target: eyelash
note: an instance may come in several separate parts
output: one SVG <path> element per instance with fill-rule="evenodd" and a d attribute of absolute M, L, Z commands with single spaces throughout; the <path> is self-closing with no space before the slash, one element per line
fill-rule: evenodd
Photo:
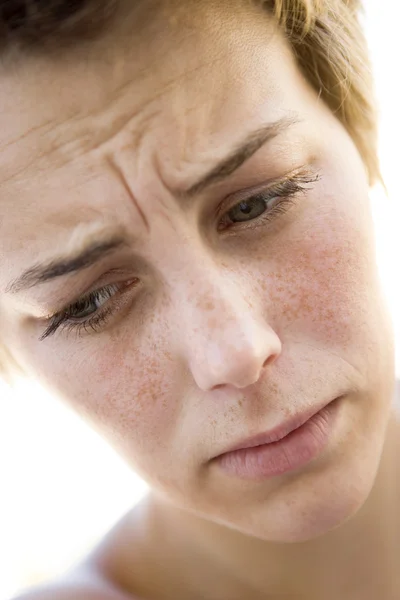
<path fill-rule="evenodd" d="M 241 221 L 223 226 L 222 229 L 235 229 L 239 227 L 242 229 L 253 228 L 259 224 L 272 221 L 279 215 L 286 213 L 291 206 L 296 203 L 296 197 L 301 193 L 305 193 L 308 189 L 307 185 L 314 183 L 320 180 L 320 175 L 306 171 L 300 171 L 276 183 L 271 185 L 266 189 L 244 198 L 240 201 L 235 203 L 231 208 L 227 210 L 223 207 L 220 209 L 221 213 L 224 209 L 224 216 L 221 222 L 227 219 L 230 212 L 242 204 L 250 204 L 251 201 L 260 200 L 264 202 L 265 206 L 265 210 L 258 216 L 248 221 Z M 279 201 L 268 211 L 268 202 L 275 199 Z"/>
<path fill-rule="evenodd" d="M 86 295 L 60 312 L 47 319 L 49 324 L 41 336 L 40 341 L 44 340 L 59 331 L 76 331 L 78 335 L 84 332 L 98 331 L 118 307 L 107 306 L 110 300 L 121 298 L 125 291 L 138 281 L 136 279 L 127 283 L 107 285 Z M 296 201 L 296 196 L 307 191 L 307 185 L 318 182 L 320 176 L 310 172 L 301 171 L 276 183 L 265 190 L 253 194 L 238 201 L 223 214 L 225 218 L 235 208 L 243 204 L 249 203 L 253 200 L 263 200 L 266 210 L 250 221 L 240 221 L 236 224 L 227 225 L 226 229 L 249 228 L 248 222 L 252 228 L 261 222 L 270 222 L 279 215 L 285 214 Z M 72 316 L 75 310 L 81 306 L 95 304 L 105 295 L 109 295 L 104 308 L 98 310 L 86 319 Z M 268 211 L 268 202 L 274 199 L 280 199 L 273 208 Z M 219 211 L 225 210 L 222 206 Z"/>
<path fill-rule="evenodd" d="M 111 298 L 121 298 L 125 291 L 131 288 L 138 280 L 134 280 L 123 284 L 114 284 L 103 287 L 88 294 L 77 301 L 76 303 L 72 304 L 62 311 L 48 318 L 49 324 L 41 336 L 39 341 L 42 341 L 60 330 L 67 331 L 75 331 L 79 334 L 85 332 L 89 333 L 90 331 L 95 332 L 104 324 L 114 311 L 113 307 L 107 306 L 108 302 Z M 87 318 L 81 318 L 72 316 L 78 307 L 97 303 L 103 295 L 109 295 L 105 308 L 100 309 Z"/>

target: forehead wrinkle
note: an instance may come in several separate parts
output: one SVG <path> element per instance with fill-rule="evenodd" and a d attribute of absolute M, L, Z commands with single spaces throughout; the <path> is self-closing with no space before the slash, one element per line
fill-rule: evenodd
<path fill-rule="evenodd" d="M 51 135 L 51 147 L 49 152 L 56 155 L 58 165 L 62 166 L 79 158 L 85 154 L 107 154 L 108 147 L 127 144 L 126 138 L 129 137 L 129 147 L 136 147 L 148 122 L 152 119 L 153 113 L 149 108 L 148 102 L 141 106 L 135 107 L 133 111 L 131 103 L 128 108 L 120 112 L 117 106 L 114 113 L 112 106 L 100 109 L 93 115 L 86 114 L 74 119 L 74 123 L 70 121 L 62 123 Z M 106 117 L 107 123 L 103 121 L 107 110 L 112 114 Z M 120 103 L 122 99 L 117 99 L 116 103 Z M 146 108 L 143 114 L 143 108 L 146 104 Z M 80 126 L 81 130 L 77 131 Z"/>
<path fill-rule="evenodd" d="M 99 143 L 96 149 L 100 152 L 104 151 L 107 153 L 117 137 L 126 132 L 127 134 L 119 149 L 138 149 L 144 138 L 150 130 L 151 122 L 161 113 L 161 109 L 155 105 L 161 99 L 168 94 L 178 90 L 182 90 L 182 84 L 183 80 L 193 78 L 198 80 L 199 71 L 210 67 L 210 61 L 205 64 L 198 65 L 192 68 L 171 77 L 165 82 L 158 86 L 157 90 L 148 95 L 135 110 L 135 114 L 131 115 L 119 128 L 117 132 L 110 137 L 105 139 Z M 189 112 L 193 109 L 188 109 L 185 114 L 181 115 L 181 118 L 187 118 Z M 217 63 L 223 59 L 217 57 L 212 63 Z M 135 127 L 131 126 L 135 123 Z"/>
<path fill-rule="evenodd" d="M 104 146 L 112 145 L 120 135 L 128 130 L 131 137 L 130 143 L 133 147 L 138 144 L 148 122 L 156 111 L 154 104 L 161 98 L 174 90 L 179 89 L 184 79 L 197 81 L 201 76 L 201 72 L 224 61 L 224 50 L 216 48 L 220 52 L 215 52 L 204 61 L 188 65 L 186 61 L 181 65 L 174 67 L 174 71 L 167 79 L 163 71 L 157 82 L 154 71 L 149 72 L 148 65 L 135 67 L 133 77 L 128 67 L 132 60 L 131 51 L 114 62 L 111 73 L 111 84 L 107 78 L 107 85 L 102 82 L 98 90 L 100 96 L 108 95 L 111 86 L 112 90 L 111 97 L 102 100 L 102 106 L 83 112 L 76 112 L 54 127 L 48 126 L 44 136 L 48 146 L 42 152 L 35 149 L 34 158 L 28 157 L 24 165 L 7 177 L 5 181 L 20 176 L 26 171 L 32 170 L 42 162 L 46 164 L 46 157 L 57 157 L 56 164 L 52 163 L 52 168 L 63 166 L 87 153 L 101 151 Z M 143 90 L 150 81 L 152 85 L 145 98 L 141 98 L 140 104 L 132 102 L 131 86 L 138 86 L 142 80 Z M 104 127 L 104 115 L 110 112 L 113 116 L 113 109 L 116 114 Z M 81 102 L 75 102 L 75 111 L 81 106 Z M 14 142 L 22 141 L 25 134 L 14 140 Z M 76 130 L 82 126 L 82 131 Z M 117 79 L 119 85 L 115 85 Z"/>
<path fill-rule="evenodd" d="M 46 155 L 46 151 L 43 148 L 41 151 L 35 143 L 35 152 L 29 155 L 30 157 L 25 163 L 18 168 L 10 169 L 8 163 L 2 164 L 0 163 L 0 188 L 14 179 L 23 179 L 22 175 L 32 167 L 34 167 Z M 30 137 L 38 134 L 43 130 L 45 136 L 47 131 L 51 130 L 53 126 L 52 121 L 48 120 L 46 122 L 31 128 L 22 134 L 4 143 L 0 147 L 0 158 L 3 153 L 22 142 L 28 141 Z M 14 161 L 10 164 L 14 165 Z"/>
<path fill-rule="evenodd" d="M 7 141 L 2 144 L 0 142 L 0 155 L 5 150 L 11 146 L 27 138 L 31 135 L 36 134 L 43 129 L 51 129 L 52 121 L 51 119 L 44 122 L 33 127 L 32 127 L 27 131 Z"/>
<path fill-rule="evenodd" d="M 111 168 L 118 177 L 128 196 L 132 202 L 140 216 L 148 232 L 150 230 L 150 226 L 147 218 L 145 214 L 135 196 L 132 190 L 127 177 L 126 177 L 123 169 L 119 165 L 116 159 L 111 155 L 106 156 L 107 161 Z"/>
<path fill-rule="evenodd" d="M 110 135 L 110 130 L 114 128 L 115 121 L 109 125 L 107 133 L 93 135 L 101 129 L 95 122 L 86 125 L 82 140 L 82 134 L 72 130 L 70 119 L 56 128 L 52 128 L 51 138 L 55 141 L 41 150 L 35 148 L 35 153 L 30 153 L 22 165 L 12 168 L 8 173 L 4 170 L 0 180 L 0 187 L 14 180 L 25 180 L 32 181 L 32 173 L 34 179 L 41 171 L 44 175 L 49 167 L 48 163 L 51 159 L 51 168 L 53 173 L 80 160 L 84 156 L 105 159 L 110 146 L 118 147 L 118 145 L 133 148 L 138 146 L 147 129 L 146 125 L 154 117 L 154 113 L 140 116 L 140 124 L 134 129 L 131 125 L 139 115 L 122 115 L 116 118 L 118 129 Z M 60 127 L 69 133 L 69 140 L 60 140 Z M 118 137 L 122 138 L 117 142 Z"/>
<path fill-rule="evenodd" d="M 51 161 L 50 167 L 55 170 L 63 167 L 87 154 L 104 153 L 104 148 L 127 144 L 125 137 L 129 137 L 129 146 L 135 147 L 139 142 L 147 125 L 156 112 L 149 99 L 143 99 L 136 107 L 127 93 L 122 97 L 116 93 L 121 89 L 129 89 L 133 82 L 129 80 L 113 93 L 113 97 L 104 105 L 92 110 L 82 111 L 67 115 L 63 121 L 49 120 L 6 142 L 0 148 L 0 154 L 12 146 L 28 142 L 31 136 L 40 136 L 30 148 L 25 144 L 18 153 L 20 161 L 10 161 L 10 167 L 6 164 L 0 166 L 0 172 L 3 171 L 0 185 L 7 183 L 13 179 L 28 177 L 32 172 L 45 171 Z"/>
<path fill-rule="evenodd" d="M 110 146 L 117 147 L 116 139 L 125 137 L 125 132 L 129 137 L 129 141 L 121 143 L 134 148 L 139 145 L 150 123 L 161 110 L 154 105 L 167 94 L 182 89 L 182 80 L 199 79 L 199 72 L 209 68 L 224 60 L 222 55 L 189 68 L 185 68 L 167 78 L 164 72 L 162 78 L 155 83 L 156 79 L 154 70 L 150 74 L 147 65 L 134 74 L 133 78 L 130 73 L 128 79 L 115 88 L 112 93 L 113 97 L 96 110 L 74 115 L 59 125 L 54 131 L 52 137 L 50 151 L 56 153 L 61 151 L 69 157 L 77 158 L 85 152 L 108 152 Z M 143 90 L 150 81 L 152 88 L 140 101 L 134 102 L 130 91 L 133 86 L 137 87 L 141 82 Z M 116 117 L 108 124 L 106 131 L 102 123 L 104 115 L 115 110 Z M 77 135 L 73 126 L 85 121 L 88 121 L 83 134 Z M 120 69 L 127 69 L 128 60 Z M 67 140 L 63 139 L 66 131 L 68 135 Z"/>

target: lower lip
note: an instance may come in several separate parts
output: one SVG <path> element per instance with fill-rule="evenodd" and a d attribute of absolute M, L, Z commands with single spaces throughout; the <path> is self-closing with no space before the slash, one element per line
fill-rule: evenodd
<path fill-rule="evenodd" d="M 241 449 L 221 455 L 216 461 L 220 468 L 229 475 L 250 480 L 257 480 L 275 477 L 301 468 L 305 466 L 322 453 L 328 444 L 334 429 L 339 399 L 337 399 L 325 407 L 300 427 L 279 441 L 250 448 Z"/>

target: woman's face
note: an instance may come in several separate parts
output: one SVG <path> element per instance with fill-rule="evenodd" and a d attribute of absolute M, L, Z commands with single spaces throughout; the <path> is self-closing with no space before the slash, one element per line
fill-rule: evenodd
<path fill-rule="evenodd" d="M 341 523 L 360 507 L 371 489 L 381 453 L 390 408 L 393 375 L 391 330 L 378 283 L 365 168 L 351 138 L 302 77 L 286 43 L 261 8 L 250 8 L 232 0 L 229 10 L 211 5 L 204 11 L 152 17 L 130 40 L 124 31 L 64 61 L 32 60 L 2 73 L 0 148 L 0 248 L 2 260 L 0 279 L 0 322 L 3 341 L 23 368 L 58 392 L 118 449 L 157 492 L 176 505 L 212 520 L 269 540 L 292 541 L 314 537 Z M 215 457 L 246 438 L 264 432 L 340 396 L 335 423 L 327 448 L 304 468 L 273 477 L 243 478 L 223 470 Z"/>

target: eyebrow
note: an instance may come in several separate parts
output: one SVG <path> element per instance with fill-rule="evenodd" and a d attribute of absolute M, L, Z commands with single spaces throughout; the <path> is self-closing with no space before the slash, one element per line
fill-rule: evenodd
<path fill-rule="evenodd" d="M 181 198 L 186 199 L 190 199 L 202 192 L 207 188 L 227 178 L 248 160 L 262 147 L 270 141 L 285 132 L 293 126 L 302 121 L 297 113 L 292 115 L 283 117 L 275 122 L 266 124 L 248 134 L 233 150 L 230 154 L 186 190 L 177 194 Z"/>
<path fill-rule="evenodd" d="M 81 270 L 86 269 L 99 261 L 109 254 L 126 245 L 125 239 L 119 236 L 106 240 L 93 242 L 77 255 L 69 257 L 62 257 L 54 259 L 48 262 L 35 265 L 27 270 L 20 276 L 9 284 L 6 288 L 5 292 L 14 294 L 33 287 Z"/>
<path fill-rule="evenodd" d="M 78 254 L 70 257 L 66 256 L 53 259 L 46 263 L 37 264 L 27 270 L 19 277 L 7 285 L 5 292 L 15 294 L 39 285 L 91 267 L 109 254 L 126 245 L 126 239 L 120 236 L 108 239 L 95 241 L 91 243 Z M 185 191 L 179 191 L 175 194 L 182 199 L 190 199 L 199 194 L 209 187 L 227 178 L 248 160 L 262 147 L 270 141 L 285 132 L 301 120 L 297 114 L 285 116 L 275 122 L 266 124 L 251 132 L 235 147 L 231 153 Z"/>

